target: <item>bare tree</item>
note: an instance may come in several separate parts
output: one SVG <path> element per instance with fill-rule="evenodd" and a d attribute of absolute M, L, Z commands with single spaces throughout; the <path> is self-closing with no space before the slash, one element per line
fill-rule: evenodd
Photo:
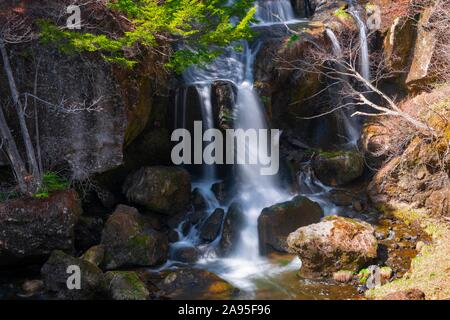
<path fill-rule="evenodd" d="M 327 86 L 313 96 L 321 94 L 331 89 L 337 90 L 341 97 L 330 110 L 308 117 L 302 117 L 302 119 L 314 119 L 341 110 L 350 110 L 352 117 L 357 116 L 375 117 L 386 116 L 399 117 L 426 135 L 434 135 L 434 130 L 425 123 L 402 110 L 393 98 L 384 93 L 379 87 L 381 81 L 391 77 L 395 71 L 387 69 L 382 56 L 375 54 L 371 54 L 372 79 L 366 79 L 360 74 L 358 64 L 359 44 L 354 36 L 346 34 L 337 36 L 340 40 L 340 55 L 331 49 L 329 45 L 320 45 L 309 39 L 313 44 L 308 51 L 307 55 L 297 58 L 285 58 L 281 56 L 276 57 L 281 69 L 294 70 L 300 70 L 306 73 L 314 73 L 327 80 Z M 301 33 L 288 28 L 291 33 Z"/>

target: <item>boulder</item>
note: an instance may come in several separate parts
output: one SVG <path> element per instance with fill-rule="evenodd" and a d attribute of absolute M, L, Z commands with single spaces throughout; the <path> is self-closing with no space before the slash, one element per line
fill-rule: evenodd
<path fill-rule="evenodd" d="M 225 213 L 223 209 L 219 208 L 216 208 L 213 213 L 205 220 L 200 228 L 200 236 L 203 240 L 208 241 L 210 242 L 215 240 L 219 234 L 222 224 Z"/>
<path fill-rule="evenodd" d="M 104 256 L 105 250 L 103 245 L 97 245 L 90 248 L 83 254 L 81 258 L 97 266 L 99 266 L 102 262 L 104 258 Z"/>
<path fill-rule="evenodd" d="M 110 271 L 105 273 L 103 283 L 104 291 L 107 297 L 114 300 L 147 300 L 149 296 L 149 292 L 145 285 L 141 280 L 136 272 L 130 271 Z"/>
<path fill-rule="evenodd" d="M 151 228 L 145 217 L 139 214 L 137 209 L 123 205 L 119 205 L 115 211 L 106 222 L 105 227 L 103 231 L 101 244 L 105 247 L 105 253 L 103 265 L 108 270 L 128 266 L 154 266 L 165 262 L 168 254 L 168 239 L 166 235 Z"/>
<path fill-rule="evenodd" d="M 83 259 L 70 256 L 59 250 L 55 250 L 41 269 L 41 273 L 46 287 L 48 291 L 56 293 L 58 299 L 82 300 L 89 299 L 93 299 L 101 296 L 101 289 L 103 278 L 103 273 L 98 267 Z M 79 267 L 80 272 L 81 288 L 70 290 L 68 287 L 69 277 L 76 274 L 68 272 L 69 265 Z"/>
<path fill-rule="evenodd" d="M 194 207 L 195 210 L 203 210 L 207 208 L 207 202 L 203 194 L 199 188 L 195 188 L 192 193 L 192 203 Z"/>
<path fill-rule="evenodd" d="M 330 276 L 334 272 L 344 269 L 350 271 L 356 272 L 369 263 L 377 256 L 377 241 L 374 235 L 374 228 L 367 223 L 343 217 L 330 216 L 325 218 L 322 222 L 304 227 L 300 228 L 288 236 L 287 243 L 290 250 L 298 255 L 302 263 L 299 275 L 306 278 L 314 278 Z"/>
<path fill-rule="evenodd" d="M 190 201 L 191 185 L 189 173 L 185 169 L 178 167 L 155 166 L 151 167 L 144 167 L 133 173 L 127 177 L 123 186 L 123 191 L 129 201 L 143 206 L 150 210 L 161 213 L 172 215 L 180 212 L 187 208 Z"/>
<path fill-rule="evenodd" d="M 298 196 L 289 201 L 273 205 L 273 206 L 263 209 L 258 219 L 258 230 L 260 245 L 260 254 L 266 254 L 274 250 L 284 252 L 288 251 L 286 240 L 289 234 L 301 227 L 319 222 L 323 215 L 320 205 L 302 196 Z"/>
<path fill-rule="evenodd" d="M 229 255 L 236 247 L 240 237 L 240 232 L 243 225 L 245 221 L 244 214 L 242 208 L 239 203 L 234 202 L 230 206 L 226 214 L 223 224 L 222 233 L 219 246 L 219 253 L 223 256 Z"/>
<path fill-rule="evenodd" d="M 61 191 L 51 193 L 49 197 L 40 199 L 30 198 L 21 198 L 10 200 L 0 203 L 0 266 L 8 265 L 35 260 L 45 260 L 52 251 L 56 249 L 72 252 L 74 243 L 74 227 L 82 212 L 81 204 L 77 193 L 73 190 Z"/>
<path fill-rule="evenodd" d="M 332 186 L 342 186 L 347 184 L 358 178 L 362 175 L 364 168 L 364 164 L 363 157 L 358 152 L 350 151 L 338 151 L 334 152 L 322 152 L 313 159 L 313 168 L 317 178 L 325 184 Z"/>
<path fill-rule="evenodd" d="M 211 188 L 212 193 L 213 192 L 220 204 L 225 204 L 229 198 L 230 194 L 229 193 L 229 189 L 226 183 L 227 182 L 221 181 L 223 182 L 218 182 L 213 184 Z"/>
<path fill-rule="evenodd" d="M 41 280 L 27 280 L 29 281 L 25 281 L 22 285 L 22 290 L 24 293 L 24 297 L 31 297 L 41 293 L 45 288 L 45 283 Z"/>
<path fill-rule="evenodd" d="M 172 258 L 177 261 L 179 261 L 185 263 L 193 263 L 197 261 L 199 257 L 200 253 L 198 249 L 194 247 L 190 246 L 183 246 L 185 247 L 174 248 L 174 250 Z"/>
<path fill-rule="evenodd" d="M 179 300 L 186 299 L 192 299 L 194 298 L 199 300 L 206 299 L 231 299 L 239 291 L 229 283 L 216 275 L 215 274 L 205 270 L 195 269 L 179 269 L 173 271 L 165 272 L 163 280 L 156 286 L 161 290 L 161 295 L 167 298 Z"/>

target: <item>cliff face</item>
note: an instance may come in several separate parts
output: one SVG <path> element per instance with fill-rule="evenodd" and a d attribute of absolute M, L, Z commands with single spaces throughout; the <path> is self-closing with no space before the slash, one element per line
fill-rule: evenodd
<path fill-rule="evenodd" d="M 97 54 L 88 53 L 68 55 L 61 53 L 54 46 L 41 44 L 36 35 L 31 42 L 20 44 L 7 44 L 7 49 L 9 54 L 16 83 L 21 94 L 34 94 L 42 100 L 27 97 L 30 132 L 35 132 L 35 110 L 37 115 L 40 142 L 45 168 L 56 168 L 71 171 L 74 179 L 84 179 L 94 174 L 105 172 L 124 163 L 123 149 L 132 143 L 152 121 L 150 116 L 156 103 L 165 103 L 164 99 L 158 98 L 164 93 L 167 83 L 166 74 L 161 68 L 164 59 L 142 48 L 136 48 L 136 52 L 129 53 L 139 62 L 135 68 L 129 70 L 106 62 Z M 9 16 L 1 18 L 2 24 L 7 25 L 12 17 L 23 22 L 37 35 L 39 31 L 35 23 L 38 18 L 45 18 L 59 24 L 66 22 L 65 8 L 71 1 L 44 1 L 38 4 L 22 1 L 7 5 L 4 12 L 11 12 Z M 82 11 L 83 23 L 108 32 L 119 34 L 130 27 L 126 23 L 99 4 L 91 4 Z M 3 104 L 10 101 L 10 92 L 4 72 L 0 72 L 0 92 Z M 7 107 L 10 118 L 11 127 L 16 127 L 14 116 Z"/>

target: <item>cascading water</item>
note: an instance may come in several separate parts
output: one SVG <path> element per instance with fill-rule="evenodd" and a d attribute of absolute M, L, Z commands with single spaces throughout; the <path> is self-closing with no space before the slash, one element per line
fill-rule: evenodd
<path fill-rule="evenodd" d="M 348 10 L 355 20 L 358 26 L 359 32 L 360 52 L 359 56 L 360 72 L 363 78 L 369 81 L 371 77 L 370 72 L 370 65 L 368 45 L 367 34 L 367 29 L 365 24 L 361 18 L 360 14 L 354 5 L 352 0 L 349 0 L 349 8 Z"/>
<path fill-rule="evenodd" d="M 348 105 L 348 108 L 342 109 L 339 110 L 339 115 L 342 120 L 346 138 L 349 144 L 353 146 L 356 145 L 360 135 L 360 126 L 358 122 L 355 118 L 351 118 L 349 114 L 352 110 L 350 102 L 344 100 L 343 104 Z M 337 60 L 343 59 L 343 54 L 341 46 L 334 32 L 330 28 L 326 28 L 326 33 L 331 42 L 332 46 L 333 53 Z M 337 63 L 335 67 L 340 73 L 344 81 L 349 81 L 341 64 Z"/>
<path fill-rule="evenodd" d="M 171 245 L 173 250 L 184 246 L 197 246 L 203 254 L 198 264 L 202 267 L 213 271 L 242 289 L 252 289 L 253 285 L 251 281 L 252 276 L 261 276 L 263 272 L 270 273 L 275 270 L 265 259 L 259 256 L 259 247 L 257 227 L 257 219 L 263 208 L 289 199 L 293 196 L 280 190 L 276 176 L 265 176 L 260 174 L 261 165 L 247 165 L 241 164 L 237 166 L 238 196 L 234 200 L 240 203 L 244 212 L 245 219 L 240 236 L 240 241 L 235 252 L 226 258 L 216 258 L 215 249 L 219 242 L 219 238 L 208 244 L 201 244 L 197 226 L 192 227 L 186 235 L 182 231 L 185 221 L 177 228 L 181 240 Z M 234 129 L 268 129 L 262 104 L 257 93 L 253 89 L 253 64 L 258 48 L 257 44 L 251 47 L 249 43 L 242 41 L 243 50 L 238 51 L 228 48 L 225 53 L 205 68 L 191 67 L 184 74 L 184 79 L 186 86 L 195 86 L 200 100 L 204 129 L 213 128 L 214 124 L 212 111 L 211 88 L 213 83 L 220 80 L 232 83 L 237 88 L 237 97 L 234 109 Z M 261 25 L 296 22 L 291 5 L 289 0 L 280 1 L 265 1 L 257 2 L 258 9 L 256 15 Z M 207 210 L 209 215 L 215 208 L 221 207 L 210 188 L 215 179 L 214 166 L 203 166 L 201 182 L 193 185 L 203 194 L 208 204 Z M 245 154 L 258 153 L 260 149 L 257 145 L 247 144 Z M 179 93 L 185 95 L 175 99 L 183 101 L 183 112 L 186 112 L 186 94 L 184 90 Z M 298 269 L 298 258 L 292 267 Z"/>

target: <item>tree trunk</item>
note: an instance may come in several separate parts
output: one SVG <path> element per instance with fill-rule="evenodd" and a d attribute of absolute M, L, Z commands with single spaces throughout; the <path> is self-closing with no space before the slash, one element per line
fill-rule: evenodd
<path fill-rule="evenodd" d="M 30 178 L 31 181 L 30 186 L 36 191 L 40 184 L 39 179 L 35 179 L 40 176 L 39 172 L 39 168 L 37 162 L 34 149 L 30 135 L 27 126 L 24 111 L 15 82 L 8 56 L 4 43 L 4 42 L 0 37 L 0 50 L 3 60 L 4 69 L 6 73 L 11 93 L 18 118 L 24 143 L 28 161 L 29 168 L 32 174 Z M 33 187 L 32 185 L 36 185 Z"/>

